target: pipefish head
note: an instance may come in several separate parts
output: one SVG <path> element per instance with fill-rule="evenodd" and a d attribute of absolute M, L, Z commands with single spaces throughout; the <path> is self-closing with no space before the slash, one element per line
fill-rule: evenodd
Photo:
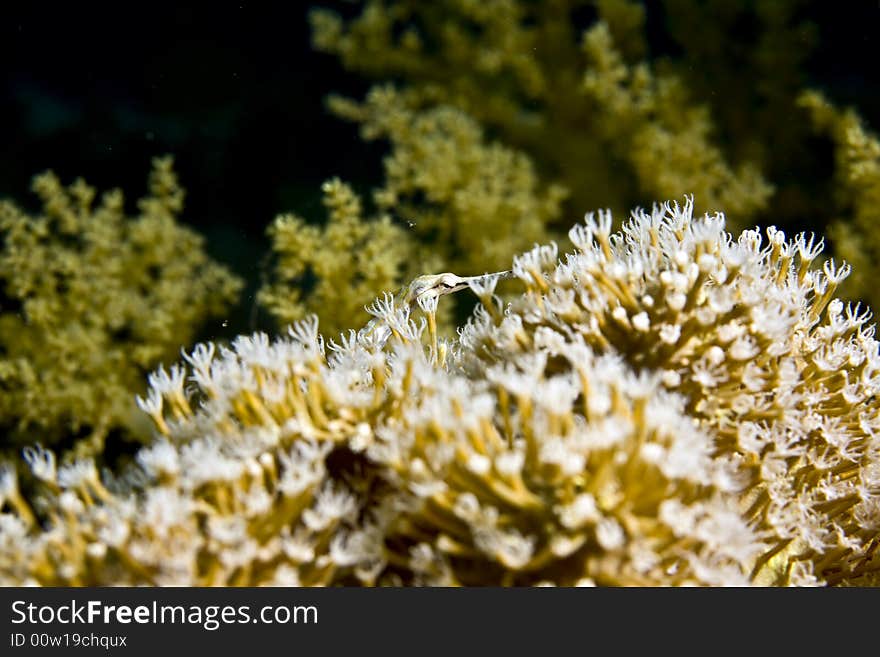
<path fill-rule="evenodd" d="M 414 302 L 421 298 L 428 296 L 434 296 L 438 297 L 458 291 L 467 287 L 467 279 L 461 277 L 450 272 L 419 276 L 411 282 L 408 293 L 408 301 Z"/>
<path fill-rule="evenodd" d="M 409 285 L 406 296 L 406 303 L 415 304 L 420 299 L 425 300 L 432 297 L 436 298 L 459 291 L 468 287 L 471 282 L 483 282 L 493 278 L 497 280 L 514 277 L 511 269 L 499 272 L 474 276 L 462 277 L 450 272 L 420 276 L 414 279 Z"/>

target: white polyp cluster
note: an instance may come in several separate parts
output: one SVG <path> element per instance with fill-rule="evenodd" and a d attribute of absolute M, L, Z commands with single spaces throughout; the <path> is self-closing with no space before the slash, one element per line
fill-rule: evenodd
<path fill-rule="evenodd" d="M 812 236 L 787 237 L 775 228 L 729 236 L 721 214 L 695 218 L 691 199 L 637 211 L 613 234 L 610 212 L 591 214 L 568 234 L 577 251 L 559 258 L 556 244 L 538 246 L 513 260 L 512 271 L 523 291 L 504 303 L 494 294 L 497 276 L 468 279 L 481 304 L 452 342 L 443 342 L 410 315 L 420 313 L 387 294 L 368 308 L 375 320 L 325 343 L 314 318 L 293 325 L 285 337 L 241 336 L 226 347 L 205 343 L 184 354 L 185 364 L 155 371 L 140 406 L 156 423 L 157 439 L 137 454 L 138 468 L 112 483 L 89 460 L 57 465 L 51 452 L 32 447 L 24 457 L 45 488 L 39 507 L 50 510 L 45 530 L 37 532 L 12 470 L 0 469 L 0 582 L 204 584 L 625 584 L 648 585 L 836 584 L 870 581 L 880 569 L 875 542 L 880 520 L 880 357 L 869 312 L 833 298 L 849 266 L 830 263 L 811 269 L 823 245 Z M 416 298 L 422 312 L 435 313 L 438 296 Z"/>
<path fill-rule="evenodd" d="M 844 579 L 848 568 L 870 574 L 872 566 L 858 560 L 872 544 L 869 518 L 877 509 L 876 463 L 880 449 L 876 432 L 878 347 L 867 311 L 832 298 L 850 268 L 827 260 L 819 271 L 809 267 L 822 251 L 822 240 L 802 234 L 790 241 L 777 229 L 746 231 L 736 240 L 724 231 L 723 215 L 694 218 L 690 199 L 684 205 L 666 204 L 635 213 L 616 235 L 608 236 L 607 214 L 591 215 L 568 233 L 577 251 L 539 280 L 524 276 L 527 294 L 511 303 L 502 324 L 492 324 L 480 315 L 461 332 L 480 356 L 468 365 L 475 372 L 488 353 L 493 361 L 508 362 L 510 354 L 529 348 L 530 339 L 546 344 L 545 326 L 562 331 L 560 340 L 581 339 L 597 352 L 618 354 L 630 368 L 657 372 L 664 387 L 687 398 L 693 420 L 711 433 L 721 455 L 739 468 L 750 497 L 748 522 L 787 547 L 769 561 L 756 556 L 757 577 L 772 581 L 804 577 L 803 559 L 811 562 L 809 576 L 833 583 Z M 848 566 L 828 561 L 827 554 L 845 554 Z M 664 451 L 646 444 L 649 458 L 657 460 Z M 758 427 L 746 441 L 742 427 Z M 753 469 L 753 459 L 763 460 L 764 467 Z M 592 368 L 582 379 L 596 378 Z M 558 462 L 558 442 L 551 441 Z"/>

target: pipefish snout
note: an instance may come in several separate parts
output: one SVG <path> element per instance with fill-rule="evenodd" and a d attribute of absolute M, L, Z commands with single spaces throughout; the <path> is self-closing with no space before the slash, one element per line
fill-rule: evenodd
<path fill-rule="evenodd" d="M 384 344 L 392 332 L 395 314 L 399 307 L 395 305 L 395 300 L 401 300 L 407 316 L 415 309 L 416 305 L 420 306 L 428 315 L 432 327 L 437 304 L 440 297 L 471 287 L 491 286 L 494 290 L 494 284 L 499 280 L 511 278 L 515 275 L 511 270 L 464 277 L 448 272 L 419 276 L 393 295 L 386 294 L 365 309 L 374 317 L 361 331 L 374 335 L 380 344 Z"/>

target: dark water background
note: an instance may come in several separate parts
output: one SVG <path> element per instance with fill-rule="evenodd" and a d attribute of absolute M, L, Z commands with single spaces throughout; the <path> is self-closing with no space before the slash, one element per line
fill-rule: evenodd
<path fill-rule="evenodd" d="M 5 3 L 0 12 L 0 196 L 12 198 L 28 209 L 37 209 L 29 188 L 31 176 L 51 167 L 67 184 L 80 175 L 100 190 L 118 187 L 125 191 L 129 210 L 144 192 L 151 157 L 173 153 L 180 179 L 188 194 L 184 221 L 206 236 L 208 252 L 248 280 L 240 309 L 206 329 L 211 338 L 247 331 L 253 294 L 260 281 L 260 262 L 269 247 L 264 230 L 277 213 L 292 211 L 306 217 L 320 217 L 320 182 L 337 175 L 363 190 L 381 179 L 382 145 L 361 142 L 356 128 L 327 114 L 322 99 L 332 91 L 361 98 L 371 82 L 342 70 L 335 58 L 312 51 L 306 17 L 311 3 L 260 4 L 227 2 L 198 6 L 133 3 Z M 853 1 L 809 3 L 805 14 L 818 28 L 819 41 L 806 67 L 810 86 L 821 89 L 838 105 L 854 105 L 874 132 L 880 129 L 880 94 L 876 65 L 880 4 L 876 1 Z M 647 29 L 651 57 L 675 54 L 675 46 L 666 39 L 661 5 L 647 2 Z M 730 34 L 731 45 L 748 35 Z M 591 16 L 578 17 L 588 26 Z"/>

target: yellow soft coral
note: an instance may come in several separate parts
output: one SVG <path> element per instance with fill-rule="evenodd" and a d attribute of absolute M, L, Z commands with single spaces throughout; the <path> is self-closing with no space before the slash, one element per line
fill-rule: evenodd
<path fill-rule="evenodd" d="M 66 189 L 51 172 L 35 178 L 34 189 L 44 205 L 41 215 L 30 216 L 9 201 L 0 202 L 0 282 L 3 294 L 0 321 L 0 422 L 12 443 L 37 439 L 90 453 L 100 451 L 109 431 L 137 432 L 132 394 L 142 388 L 143 375 L 163 359 L 172 358 L 194 335 L 201 322 L 229 308 L 242 284 L 225 269 L 211 261 L 203 251 L 201 237 L 176 222 L 185 196 L 173 171 L 171 158 L 155 159 L 150 179 L 150 194 L 139 202 L 139 215 L 127 219 L 121 191 L 108 192 L 95 204 L 96 191 L 80 179 Z"/>
<path fill-rule="evenodd" d="M 838 218 L 831 222 L 828 232 L 832 239 L 835 253 L 853 265 L 854 273 L 847 282 L 844 291 L 849 297 L 867 300 L 873 308 L 880 307 L 880 298 L 875 281 L 880 259 L 880 178 L 880 141 L 868 129 L 855 110 L 838 110 L 819 93 L 809 92 L 802 95 L 800 101 L 811 113 L 816 128 L 832 138 L 835 148 L 836 214 Z"/>
<path fill-rule="evenodd" d="M 423 101 L 457 106 L 534 159 L 544 181 L 561 183 L 570 191 L 573 207 L 590 207 L 601 204 L 621 209 L 661 196 L 676 196 L 684 190 L 696 192 L 705 204 L 723 204 L 740 227 L 766 206 L 770 188 L 753 165 L 729 165 L 722 151 L 709 140 L 712 128 L 706 107 L 694 104 L 675 75 L 657 73 L 646 63 L 631 67 L 619 53 L 616 41 L 631 55 L 640 55 L 644 44 L 631 38 L 644 19 L 642 8 L 622 1 L 598 2 L 600 17 L 608 16 L 587 32 L 582 47 L 572 13 L 587 3 L 576 0 L 535 3 L 507 0 L 487 4 L 470 0 L 425 3 L 369 0 L 358 17 L 347 22 L 331 11 L 319 10 L 312 13 L 313 41 L 317 49 L 338 55 L 344 66 L 377 77 L 398 77 L 408 84 L 407 89 Z"/>
<path fill-rule="evenodd" d="M 293 215 L 283 215 L 276 218 L 269 231 L 276 260 L 274 281 L 260 290 L 259 299 L 280 323 L 285 324 L 301 319 L 311 313 L 319 313 L 329 335 L 333 335 L 354 323 L 363 323 L 368 318 L 364 306 L 372 300 L 378 290 L 396 290 L 407 270 L 410 241 L 406 232 L 385 216 L 365 221 L 360 199 L 350 187 L 334 178 L 323 185 L 324 203 L 329 215 L 327 224 L 322 228 L 312 225 Z"/>
<path fill-rule="evenodd" d="M 765 207 L 771 190 L 754 167 L 745 164 L 735 171 L 725 162 L 722 152 L 708 140 L 712 129 L 707 107 L 693 105 L 678 78 L 653 75 L 646 66 L 628 67 L 615 49 L 607 26 L 601 23 L 584 34 L 584 49 L 591 63 L 583 81 L 583 89 L 596 103 L 600 120 L 596 126 L 620 158 L 629 162 L 642 190 L 651 196 L 668 197 L 685 190 L 692 191 L 710 207 L 726 207 L 738 226 Z"/>
<path fill-rule="evenodd" d="M 458 273 L 476 274 L 505 267 L 511 253 L 544 238 L 549 224 L 558 217 L 565 192 L 556 185 L 543 190 L 531 161 L 525 154 L 487 139 L 479 125 L 462 111 L 448 106 L 420 108 L 412 96 L 389 87 L 373 89 L 362 105 L 336 98 L 330 103 L 339 114 L 361 123 L 363 137 L 368 139 L 387 138 L 393 148 L 384 161 L 386 175 L 384 185 L 376 193 L 377 204 L 404 217 L 425 244 L 419 248 L 419 260 L 434 269 L 453 269 Z"/>

